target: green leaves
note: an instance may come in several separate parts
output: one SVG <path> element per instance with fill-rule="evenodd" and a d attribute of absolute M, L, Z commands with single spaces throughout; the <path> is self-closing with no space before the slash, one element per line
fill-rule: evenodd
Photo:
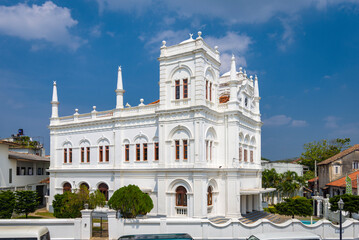
<path fill-rule="evenodd" d="M 120 211 L 124 218 L 133 218 L 140 214 L 144 215 L 151 211 L 153 207 L 153 203 L 151 198 L 146 194 L 141 191 L 138 186 L 134 185 L 128 185 L 116 190 L 111 198 L 108 203 L 111 208 L 115 210 Z"/>
<path fill-rule="evenodd" d="M 283 201 L 285 202 L 279 203 L 275 205 L 276 213 L 283 215 L 290 216 L 294 217 L 295 215 L 298 216 L 308 216 L 312 215 L 313 210 L 312 205 L 312 200 L 308 199 L 304 197 L 296 197 L 292 198 L 288 198 Z"/>
<path fill-rule="evenodd" d="M 25 191 L 16 191 L 15 196 L 16 201 L 14 210 L 15 210 L 16 213 L 21 214 L 25 214 L 27 219 L 28 214 L 35 211 L 39 203 L 38 198 L 37 192 L 35 191 L 23 190 Z"/>
<path fill-rule="evenodd" d="M 88 201 L 89 205 L 89 208 L 93 209 L 97 207 L 102 207 L 106 204 L 106 200 L 105 195 L 99 190 L 97 190 L 93 193 L 91 193 Z"/>
<path fill-rule="evenodd" d="M 314 170 L 315 160 L 318 163 L 335 155 L 348 148 L 350 143 L 350 138 L 346 138 L 342 139 L 338 138 L 333 140 L 327 141 L 328 140 L 315 141 L 310 143 L 304 144 L 304 150 L 305 150 L 301 155 L 301 160 L 300 164 L 308 166 L 312 171 Z"/>
<path fill-rule="evenodd" d="M 345 194 L 341 195 L 338 195 L 331 198 L 330 199 L 329 201 L 331 205 L 330 210 L 333 211 L 337 211 L 338 209 L 338 202 L 340 199 L 340 198 L 342 199 L 344 203 L 344 207 L 343 210 L 346 211 L 350 212 L 350 214 L 359 212 L 359 196 L 355 195 Z"/>
<path fill-rule="evenodd" d="M 15 205 L 15 193 L 9 190 L 7 191 L 1 191 L 0 194 L 0 218 L 11 218 Z"/>

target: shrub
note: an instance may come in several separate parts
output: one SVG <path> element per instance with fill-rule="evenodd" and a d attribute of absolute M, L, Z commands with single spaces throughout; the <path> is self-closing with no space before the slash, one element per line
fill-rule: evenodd
<path fill-rule="evenodd" d="M 79 194 L 67 191 L 62 194 L 58 194 L 54 196 L 53 206 L 54 210 L 54 216 L 57 218 L 74 218 L 81 217 L 81 211 L 84 207 L 84 202 L 80 200 Z"/>
<path fill-rule="evenodd" d="M 1 191 L 0 194 L 0 218 L 11 218 L 15 205 L 15 193 L 9 190 L 7 191 Z"/>
<path fill-rule="evenodd" d="M 35 212 L 36 209 L 39 203 L 38 199 L 38 195 L 36 191 L 25 190 L 23 191 L 16 191 L 15 196 L 16 201 L 14 210 L 15 210 L 16 213 L 21 214 L 25 213 L 27 219 L 29 213 Z"/>
<path fill-rule="evenodd" d="M 99 191 L 101 190 L 97 190 L 93 193 L 91 193 L 88 201 L 89 203 L 89 208 L 91 209 L 95 209 L 97 207 L 103 207 L 105 205 L 106 201 L 105 195 L 104 194 Z"/>
<path fill-rule="evenodd" d="M 352 213 L 358 213 L 359 211 L 359 196 L 355 195 L 347 194 L 343 194 L 345 195 L 337 195 L 329 199 L 331 206 L 330 210 L 333 211 L 337 211 L 338 209 L 338 202 L 340 199 L 341 198 L 343 200 L 344 204 L 343 210 L 346 211 L 348 211 L 350 214 L 350 218 L 352 215 Z"/>
<path fill-rule="evenodd" d="M 138 186 L 134 185 L 128 185 L 116 190 L 110 199 L 108 203 L 110 207 L 115 210 L 120 211 L 124 218 L 133 218 L 139 215 L 144 215 L 151 211 L 153 207 L 153 203 L 151 198 L 146 194 L 141 191 Z"/>
<path fill-rule="evenodd" d="M 282 215 L 291 216 L 294 218 L 294 215 L 303 216 L 308 216 L 312 215 L 313 209 L 311 200 L 304 197 L 298 197 L 294 198 L 284 199 L 284 202 L 276 204 L 275 207 L 277 213 Z"/>
<path fill-rule="evenodd" d="M 269 206 L 268 208 L 264 208 L 263 210 L 270 213 L 275 214 L 276 212 L 276 210 L 274 206 Z"/>

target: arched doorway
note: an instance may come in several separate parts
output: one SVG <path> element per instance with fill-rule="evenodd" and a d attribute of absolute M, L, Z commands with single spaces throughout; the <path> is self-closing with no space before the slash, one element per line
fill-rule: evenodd
<path fill-rule="evenodd" d="M 68 182 L 67 182 L 63 184 L 63 193 L 67 192 L 67 191 L 71 192 L 72 187 L 70 183 Z"/>
<path fill-rule="evenodd" d="M 98 190 L 102 193 L 104 194 L 106 201 L 108 201 L 108 189 L 109 189 L 107 184 L 103 183 L 102 183 L 98 186 Z"/>
<path fill-rule="evenodd" d="M 88 184 L 84 182 L 85 183 L 81 183 L 80 185 L 80 189 L 83 188 L 87 188 L 85 189 L 89 190 L 89 185 Z"/>

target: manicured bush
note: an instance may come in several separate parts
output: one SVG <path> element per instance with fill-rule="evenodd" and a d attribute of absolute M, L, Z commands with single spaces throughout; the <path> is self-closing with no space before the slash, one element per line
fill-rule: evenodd
<path fill-rule="evenodd" d="M 134 218 L 139 215 L 144 215 L 151 211 L 153 207 L 153 203 L 152 200 L 148 194 L 144 193 L 140 190 L 138 186 L 134 185 L 128 185 L 116 190 L 110 199 L 108 203 L 110 208 L 121 212 L 122 216 L 125 218 Z"/>
<path fill-rule="evenodd" d="M 295 215 L 300 216 L 311 216 L 313 212 L 312 202 L 311 200 L 304 197 L 296 197 L 294 198 L 284 199 L 284 202 L 275 205 L 276 213 L 283 215 L 290 216 L 292 216 L 293 219 Z"/>
<path fill-rule="evenodd" d="M 15 193 L 9 190 L 7 191 L 1 191 L 0 194 L 0 218 L 11 218 L 15 205 Z"/>
<path fill-rule="evenodd" d="M 39 204 L 38 197 L 38 195 L 36 191 L 25 190 L 23 191 L 16 191 L 15 196 L 16 201 L 14 210 L 15 210 L 16 213 L 21 214 L 25 214 L 26 218 L 27 218 L 29 213 L 35 212 L 36 209 Z"/>
<path fill-rule="evenodd" d="M 89 208 L 91 209 L 95 209 L 97 207 L 103 207 L 106 203 L 106 199 L 104 194 L 99 191 L 101 190 L 96 190 L 95 192 L 90 194 L 88 202 L 89 204 Z"/>
<path fill-rule="evenodd" d="M 81 200 L 78 194 L 67 191 L 62 194 L 56 194 L 54 197 L 53 205 L 54 211 L 54 216 L 57 218 L 74 218 L 81 217 L 81 213 L 80 211 L 84 208 L 84 204 Z"/>

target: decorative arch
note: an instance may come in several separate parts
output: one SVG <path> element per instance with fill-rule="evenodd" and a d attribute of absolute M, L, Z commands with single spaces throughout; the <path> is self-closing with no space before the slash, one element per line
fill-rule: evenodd
<path fill-rule="evenodd" d="M 177 179 L 175 180 L 174 180 L 170 183 L 168 187 L 168 191 L 170 191 L 174 192 L 177 188 L 177 187 L 182 186 L 187 190 L 187 193 L 192 193 L 192 188 L 189 182 L 188 182 L 184 179 Z"/>
<path fill-rule="evenodd" d="M 65 181 L 62 185 L 63 191 L 63 193 L 68 191 L 71 192 L 72 188 L 72 187 L 71 183 L 66 181 L 66 183 Z"/>
<path fill-rule="evenodd" d="M 110 145 L 110 143 L 109 139 L 103 136 L 97 140 L 97 144 L 100 145 Z"/>
<path fill-rule="evenodd" d="M 79 146 L 91 146 L 91 144 L 89 140 L 85 138 L 81 139 L 79 142 Z"/>
<path fill-rule="evenodd" d="M 174 68 L 170 73 L 170 77 L 171 81 L 177 79 L 189 78 L 188 79 L 189 83 L 190 82 L 190 78 L 193 76 L 193 72 L 192 72 L 191 68 L 186 65 L 181 64 L 180 66 Z"/>
<path fill-rule="evenodd" d="M 212 188 L 213 191 L 218 191 L 218 185 L 216 180 L 214 179 L 210 179 L 209 183 L 208 181 L 208 186 L 212 186 L 213 190 Z"/>
<path fill-rule="evenodd" d="M 208 66 L 207 67 L 204 72 L 205 74 L 205 78 L 211 81 L 214 81 L 215 79 L 216 74 L 215 73 L 213 69 L 211 68 L 213 67 Z"/>
<path fill-rule="evenodd" d="M 239 135 L 239 143 L 243 143 L 244 141 L 244 136 L 242 132 L 240 132 Z"/>
<path fill-rule="evenodd" d="M 244 143 L 247 144 L 249 144 L 250 138 L 248 134 L 247 134 L 244 139 Z"/>
<path fill-rule="evenodd" d="M 154 136 L 152 140 L 154 142 L 158 142 L 159 140 L 160 139 L 156 136 Z"/>
<path fill-rule="evenodd" d="M 149 138 L 143 133 L 141 132 L 135 136 L 133 140 L 133 142 L 138 143 L 147 143 Z"/>
<path fill-rule="evenodd" d="M 63 145 L 62 143 L 63 148 L 71 148 L 73 145 L 71 141 L 67 139 L 63 142 Z"/>
<path fill-rule="evenodd" d="M 78 184 L 78 188 L 81 189 L 82 185 L 83 186 L 87 187 L 88 190 L 90 190 L 90 186 L 86 181 L 82 181 Z"/>
<path fill-rule="evenodd" d="M 104 194 L 106 201 L 108 201 L 109 197 L 108 199 L 109 186 L 108 184 L 104 182 L 100 182 L 99 184 L 98 182 L 97 188 L 100 192 Z"/>
<path fill-rule="evenodd" d="M 130 140 L 127 138 L 123 140 L 123 144 L 130 144 Z"/>
<path fill-rule="evenodd" d="M 251 145 L 254 146 L 256 145 L 256 138 L 253 136 L 252 135 L 250 142 Z"/>
<path fill-rule="evenodd" d="M 186 127 L 182 125 L 179 125 L 175 127 L 170 131 L 168 138 L 169 140 L 173 139 L 174 136 L 177 132 L 177 134 L 182 133 L 186 134 L 188 138 L 192 138 L 192 134 L 190 130 Z"/>
<path fill-rule="evenodd" d="M 216 140 L 217 139 L 217 135 L 215 130 L 214 127 L 209 127 L 206 132 L 206 139 Z"/>

